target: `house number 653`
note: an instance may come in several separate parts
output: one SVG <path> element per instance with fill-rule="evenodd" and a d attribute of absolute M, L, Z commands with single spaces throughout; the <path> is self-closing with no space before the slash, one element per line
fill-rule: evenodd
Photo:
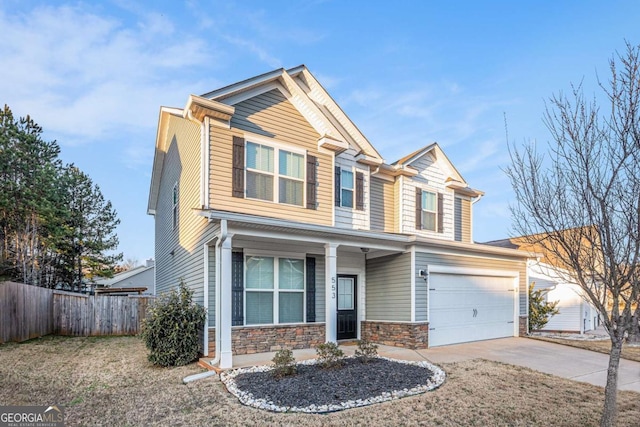
<path fill-rule="evenodd" d="M 336 287 L 335 282 L 336 284 L 336 280 L 335 276 L 331 278 L 332 286 L 331 284 L 331 288 L 332 294 L 331 292 L 332 298 L 333 299 L 337 298 L 336 297 Z"/>

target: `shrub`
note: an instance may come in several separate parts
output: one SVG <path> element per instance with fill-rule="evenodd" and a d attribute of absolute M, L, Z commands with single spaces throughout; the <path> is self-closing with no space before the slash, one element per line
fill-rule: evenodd
<path fill-rule="evenodd" d="M 355 356 L 363 363 L 367 363 L 373 359 L 377 357 L 378 353 L 377 352 L 378 346 L 374 343 L 370 341 L 364 339 L 358 341 L 357 346 L 358 347 L 355 352 Z"/>
<path fill-rule="evenodd" d="M 288 349 L 282 349 L 277 351 L 272 361 L 274 363 L 274 367 L 273 374 L 276 378 L 280 378 L 296 374 L 297 370 L 294 359 L 292 350 Z"/>
<path fill-rule="evenodd" d="M 148 360 L 154 364 L 162 366 L 180 366 L 188 364 L 198 357 L 200 346 L 200 333 L 203 328 L 206 317 L 205 308 L 192 302 L 193 292 L 181 281 L 179 288 L 163 294 L 149 307 L 147 315 L 143 322 L 141 335 L 149 351 Z"/>
<path fill-rule="evenodd" d="M 343 351 L 339 348 L 337 344 L 333 342 L 327 342 L 316 347 L 317 358 L 318 357 L 321 366 L 326 369 L 334 368 L 338 367 L 342 365 L 344 355 Z"/>
<path fill-rule="evenodd" d="M 560 301 L 548 302 L 546 296 L 549 290 L 545 289 L 534 290 L 535 282 L 532 282 L 529 286 L 529 332 L 542 329 L 548 322 L 551 317 L 559 313 L 557 306 Z"/>

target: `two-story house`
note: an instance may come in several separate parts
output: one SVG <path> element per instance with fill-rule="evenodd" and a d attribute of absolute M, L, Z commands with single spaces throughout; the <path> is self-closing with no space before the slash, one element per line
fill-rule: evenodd
<path fill-rule="evenodd" d="M 291 69 L 280 69 L 198 96 L 190 95 L 184 108 L 161 108 L 159 120 L 148 210 L 155 218 L 156 292 L 161 293 L 184 281 L 194 292 L 195 301 L 207 308 L 208 317 L 204 335 L 204 353 L 214 353 L 222 368 L 232 366 L 232 355 L 270 351 L 281 347 L 306 348 L 328 341 L 366 338 L 379 343 L 415 348 L 518 335 L 527 326 L 527 253 L 472 243 L 473 204 L 484 194 L 471 188 L 435 142 L 393 163 L 387 163 L 304 65 Z"/>

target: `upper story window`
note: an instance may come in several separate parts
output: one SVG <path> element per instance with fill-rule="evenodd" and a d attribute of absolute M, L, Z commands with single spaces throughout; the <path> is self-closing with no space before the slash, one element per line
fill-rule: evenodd
<path fill-rule="evenodd" d="M 353 208 L 354 181 L 353 172 L 343 169 L 341 172 L 341 206 L 344 207 Z"/>
<path fill-rule="evenodd" d="M 178 218 L 178 201 L 179 203 L 178 194 L 178 183 L 176 182 L 173 188 L 172 195 L 172 221 L 173 228 L 174 230 L 177 226 Z"/>
<path fill-rule="evenodd" d="M 317 200 L 318 172 L 318 158 L 304 151 L 291 147 L 282 146 L 274 142 L 262 142 L 259 138 L 248 141 L 241 137 L 233 136 L 232 167 L 232 197 L 249 198 L 302 207 L 314 210 L 318 208 Z"/>
<path fill-rule="evenodd" d="M 304 193 L 305 155 L 281 148 L 247 141 L 246 146 L 246 197 L 251 198 L 300 206 L 304 205 Z"/>
<path fill-rule="evenodd" d="M 339 166 L 335 166 L 335 207 L 354 208 L 357 210 L 364 210 L 364 172 L 353 172 L 353 170 L 349 168 L 342 168 Z"/>
<path fill-rule="evenodd" d="M 433 231 L 436 231 L 437 221 L 437 197 L 436 193 L 422 190 L 422 214 L 422 229 Z"/>

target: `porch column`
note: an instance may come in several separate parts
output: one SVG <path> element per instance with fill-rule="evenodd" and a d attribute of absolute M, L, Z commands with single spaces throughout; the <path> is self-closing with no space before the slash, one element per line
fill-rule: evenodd
<path fill-rule="evenodd" d="M 219 368 L 226 369 L 232 367 L 232 338 L 231 334 L 232 318 L 232 238 L 230 234 L 222 243 L 221 247 L 220 262 L 221 278 L 220 307 L 216 307 L 220 312 L 220 326 L 216 325 L 216 328 L 220 327 L 220 357 Z"/>
<path fill-rule="evenodd" d="M 337 250 L 338 244 L 329 243 L 325 245 L 325 281 L 326 285 L 325 296 L 325 308 L 326 342 L 337 342 Z"/>

